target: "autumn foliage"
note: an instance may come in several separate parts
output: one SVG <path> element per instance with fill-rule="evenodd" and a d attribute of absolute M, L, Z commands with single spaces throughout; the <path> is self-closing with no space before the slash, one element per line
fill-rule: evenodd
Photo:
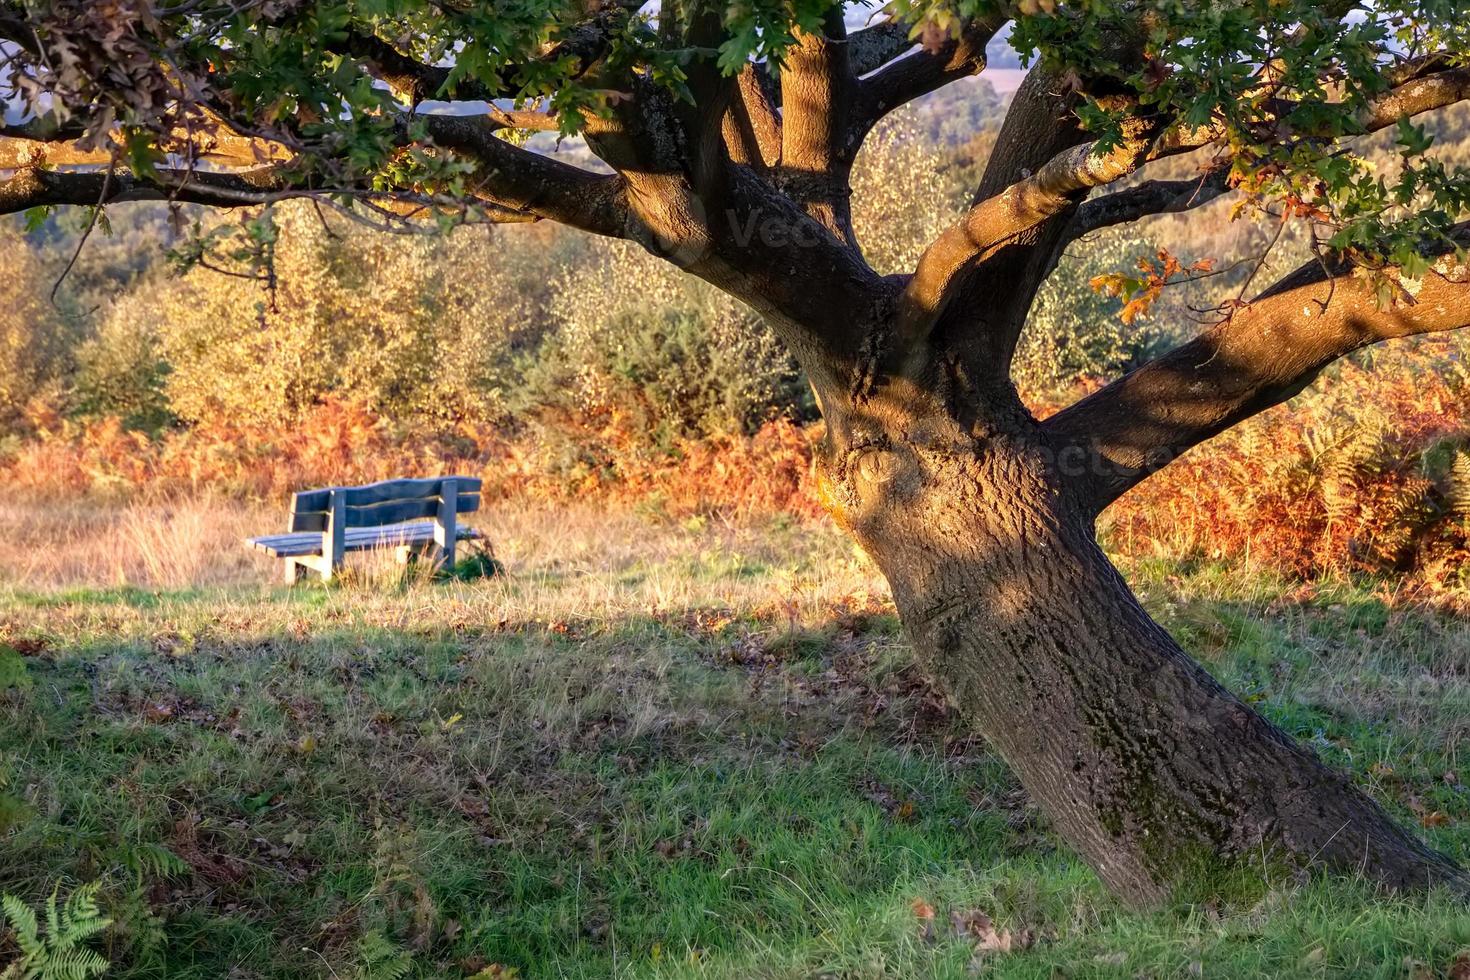
<path fill-rule="evenodd" d="M 126 497 L 145 493 L 175 496 L 209 491 L 253 499 L 282 498 L 304 487 L 354 484 L 414 474 L 451 473 L 482 475 L 489 499 L 539 498 L 553 501 L 599 497 L 622 504 L 658 502 L 671 514 L 707 513 L 816 515 L 818 508 L 810 491 L 811 431 L 786 420 L 771 421 L 749 436 L 734 435 L 682 441 L 661 457 L 652 457 L 642 448 L 640 434 L 613 423 L 597 432 L 601 464 L 570 473 L 549 467 L 534 438 L 511 439 L 494 427 L 466 425 L 446 431 L 406 428 L 351 402 L 327 400 L 308 411 L 293 427 L 215 422 L 168 431 L 157 437 L 125 428 L 116 416 L 80 424 L 41 404 L 32 404 L 28 420 L 31 434 L 0 462 L 0 477 L 9 487 L 34 492 L 69 492 Z"/>
<path fill-rule="evenodd" d="M 1395 364 L 1346 363 L 1297 400 L 1213 441 L 1210 452 L 1187 455 L 1123 499 L 1103 516 L 1113 550 L 1136 557 L 1174 556 L 1240 563 L 1305 580 L 1343 574 L 1383 576 L 1417 598 L 1459 605 L 1464 601 L 1470 534 L 1470 380 L 1452 340 L 1438 340 L 1409 352 L 1379 354 Z M 449 430 L 406 427 L 350 402 L 332 399 L 315 406 L 293 427 L 210 423 L 151 436 L 125 429 L 115 417 L 81 424 L 34 403 L 28 420 L 31 435 L 0 461 L 0 478 L 8 485 L 40 492 L 69 491 L 116 495 L 218 493 L 278 500 L 302 487 L 364 482 L 412 473 L 470 473 L 481 475 L 491 500 L 603 500 L 610 506 L 651 508 L 668 515 L 719 514 L 737 518 L 821 514 L 811 461 L 821 428 L 776 418 L 752 433 L 684 438 L 661 452 L 651 452 L 635 418 L 612 411 L 588 420 L 561 419 L 565 439 L 586 447 L 580 467 L 551 465 L 545 426 L 517 434 L 494 426 L 465 424 Z"/>

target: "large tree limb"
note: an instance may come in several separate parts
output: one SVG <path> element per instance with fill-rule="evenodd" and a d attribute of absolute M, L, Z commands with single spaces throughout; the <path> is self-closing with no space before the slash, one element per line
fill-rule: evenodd
<path fill-rule="evenodd" d="M 22 169 L 0 183 L 0 215 L 45 206 L 92 206 L 139 202 L 170 202 L 224 208 L 265 205 L 292 198 L 306 197 L 333 200 L 346 194 L 362 204 L 369 215 L 375 213 L 385 219 L 412 219 L 454 210 L 453 202 L 440 202 L 417 194 L 384 192 L 363 188 L 339 188 L 323 190 L 292 183 L 277 167 L 262 167 L 254 170 L 226 173 L 159 169 L 150 177 L 140 177 L 127 170 L 61 172 L 32 168 Z M 494 223 L 519 223 L 539 220 L 536 215 L 483 200 L 478 206 L 477 219 Z"/>
<path fill-rule="evenodd" d="M 289 195 L 291 188 L 277 167 L 263 167 L 255 170 L 231 173 L 159 171 L 156 179 L 141 178 L 126 170 L 73 172 L 61 172 L 29 167 L 18 171 L 0 183 L 0 213 L 13 213 L 36 207 L 65 205 L 92 206 L 137 201 L 173 201 L 230 208 L 270 202 Z M 311 193 L 303 187 L 299 193 Z"/>
<path fill-rule="evenodd" d="M 1186 450 L 1302 391 L 1332 361 L 1380 341 L 1470 326 L 1470 270 L 1449 253 L 1441 257 L 1410 298 L 1382 309 L 1375 289 L 1344 266 L 1305 265 L 1240 310 L 1199 336 L 1062 411 L 1043 424 L 1046 431 L 1089 463 L 1085 487 L 1097 512 Z M 1470 246 L 1470 225 L 1460 225 L 1455 239 Z"/>
<path fill-rule="evenodd" d="M 412 102 L 445 96 L 450 74 L 450 68 L 425 64 L 402 53 L 397 47 L 367 31 L 352 27 L 346 33 L 342 52 L 357 60 L 397 91 L 411 97 Z M 583 76 L 604 56 L 611 44 L 617 24 L 626 9 L 622 4 L 604 2 L 592 4 L 592 15 L 588 20 L 565 27 L 557 41 L 536 55 L 536 62 L 561 62 L 568 66 L 568 77 L 575 79 Z M 499 68 L 492 83 L 465 78 L 456 83 L 452 94 L 456 99 L 492 101 L 521 94 L 524 64 L 512 64 Z"/>
<path fill-rule="evenodd" d="M 1375 132 L 1396 124 L 1398 120 L 1437 110 L 1470 99 L 1470 68 L 1451 68 L 1426 74 L 1416 74 L 1414 70 L 1407 71 L 1408 79 L 1367 100 L 1354 115 L 1350 123 L 1358 133 Z M 1165 132 L 1149 152 L 1148 159 L 1153 160 L 1201 148 L 1224 138 L 1227 130 L 1222 122 L 1199 127 L 1174 127 Z M 1285 99 L 1276 99 L 1267 104 L 1271 116 L 1279 120 L 1290 116 L 1300 103 Z M 1334 138 L 1337 134 L 1332 129 L 1307 129 L 1294 131 L 1294 135 L 1307 138 Z M 1439 61 L 1419 61 L 1412 64 L 1418 70 L 1436 65 Z"/>
<path fill-rule="evenodd" d="M 624 180 L 617 174 L 596 174 L 522 148 L 496 137 L 494 123 L 478 117 L 431 115 L 422 118 L 435 144 L 466 154 L 480 164 L 475 183 L 476 193 L 504 207 L 609 237 L 622 237 L 627 229 L 627 213 L 623 196 Z"/>
<path fill-rule="evenodd" d="M 853 32 L 848 36 L 849 52 L 849 65 L 853 74 L 860 77 L 872 73 L 915 47 L 915 43 L 910 36 L 909 25 L 891 18 L 873 24 Z"/>
<path fill-rule="evenodd" d="M 0 128 L 0 170 L 15 169 L 38 165 L 53 166 L 107 166 L 114 157 L 109 149 L 81 149 L 74 142 L 79 136 L 71 126 L 56 128 L 43 121 L 34 121 Z M 280 144 L 235 133 L 220 123 L 210 128 L 202 127 L 192 133 L 179 128 L 173 132 L 173 144 L 164 148 L 179 157 L 237 167 L 249 167 L 272 162 L 282 162 L 290 158 L 290 152 Z M 118 134 L 113 134 L 115 143 L 122 143 Z"/>
<path fill-rule="evenodd" d="M 349 30 L 345 47 L 371 76 L 383 82 L 410 108 L 427 99 L 434 99 L 443 95 L 451 72 L 448 68 L 424 64 L 403 54 L 387 42 L 373 35 Z M 555 113 L 537 110 L 508 109 L 494 103 L 513 93 L 515 69 L 504 69 L 499 87 L 492 87 L 470 78 L 457 84 L 453 93 L 455 100 L 483 101 L 489 104 L 484 115 L 500 128 L 539 131 L 558 131 L 561 125 Z"/>
<path fill-rule="evenodd" d="M 781 74 L 782 122 L 781 178 L 783 189 L 811 215 L 844 241 L 852 240 L 847 172 L 852 159 L 843 152 L 856 80 L 850 69 L 848 40 L 840 6 L 829 13 L 819 32 L 798 32 L 797 43 L 787 51 L 785 67 Z"/>
<path fill-rule="evenodd" d="M 496 122 L 479 117 L 421 116 L 436 144 L 468 154 L 480 164 L 474 193 L 508 218 L 515 213 L 523 220 L 550 219 L 604 235 L 621 236 L 626 219 L 621 204 L 621 180 L 615 176 L 595 174 L 521 148 L 495 137 Z M 40 170 L 41 166 L 109 167 L 112 154 L 96 151 L 80 151 L 70 144 L 0 137 L 0 170 L 18 170 L 17 178 L 10 180 L 10 197 L 22 209 L 40 204 L 96 204 L 102 188 L 100 171 L 64 174 Z M 108 200 L 152 200 L 168 198 L 193 203 L 233 206 L 261 202 L 271 195 L 348 192 L 354 189 L 325 186 L 313 189 L 291 186 L 278 168 L 264 167 L 243 171 L 163 170 L 163 180 L 154 182 L 122 172 L 114 175 L 116 186 Z M 280 148 L 223 131 L 195 134 L 197 157 L 236 164 L 281 161 Z"/>

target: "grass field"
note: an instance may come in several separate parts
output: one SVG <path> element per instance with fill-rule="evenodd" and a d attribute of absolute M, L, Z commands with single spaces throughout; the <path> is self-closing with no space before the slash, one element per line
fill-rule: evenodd
<path fill-rule="evenodd" d="M 53 890 L 100 879 L 105 910 L 117 921 L 97 945 L 115 964 L 108 976 L 189 978 L 518 977 L 1470 977 L 1470 911 L 1444 897 L 1386 900 L 1342 883 L 1241 880 L 1228 900 L 1136 914 L 1118 906 L 1058 844 L 999 760 L 952 718 L 915 671 L 879 577 L 826 525 L 775 521 L 753 527 L 586 510 L 495 509 L 482 516 L 509 574 L 462 582 L 403 581 L 385 562 L 369 560 L 341 585 L 283 588 L 272 565 L 239 549 L 237 535 L 275 528 L 279 512 L 224 504 L 42 507 L 19 499 L 0 505 L 0 644 L 0 888 L 38 907 Z M 1236 569 L 1153 563 L 1127 569 L 1153 611 L 1238 692 L 1361 780 L 1444 850 L 1470 857 L 1470 758 L 1470 622 L 1406 609 L 1368 584 L 1299 588 Z"/>

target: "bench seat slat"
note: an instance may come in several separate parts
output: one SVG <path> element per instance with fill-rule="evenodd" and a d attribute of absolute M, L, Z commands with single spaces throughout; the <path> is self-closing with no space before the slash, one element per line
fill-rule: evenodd
<path fill-rule="evenodd" d="M 345 551 L 356 551 L 403 545 L 421 544 L 433 540 L 434 525 L 430 523 L 408 523 L 347 530 L 345 536 Z M 322 554 L 322 536 L 318 533 L 290 533 L 249 538 L 245 541 L 248 545 L 276 558 L 311 556 Z M 483 537 L 483 533 L 477 529 L 460 524 L 457 529 L 459 539 L 473 539 Z"/>

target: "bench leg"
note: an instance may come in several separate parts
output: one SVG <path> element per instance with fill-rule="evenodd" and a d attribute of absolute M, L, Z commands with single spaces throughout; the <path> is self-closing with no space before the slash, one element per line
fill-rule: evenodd
<path fill-rule="evenodd" d="M 287 583 L 296 584 L 308 570 L 315 572 L 324 582 L 330 582 L 333 576 L 334 566 L 330 560 L 322 556 L 309 555 L 295 558 L 286 559 L 286 570 L 285 575 Z"/>

